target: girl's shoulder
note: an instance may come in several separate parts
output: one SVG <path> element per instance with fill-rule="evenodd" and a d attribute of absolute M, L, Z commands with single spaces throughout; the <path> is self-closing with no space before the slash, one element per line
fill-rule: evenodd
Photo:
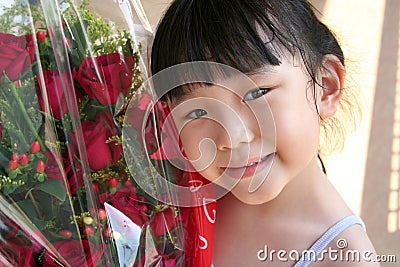
<path fill-rule="evenodd" d="M 326 266 L 334 267 L 339 266 L 366 266 L 371 267 L 380 266 L 380 264 L 375 261 L 376 257 L 376 252 L 366 232 L 365 226 L 359 218 L 353 215 L 345 218 L 353 221 L 353 223 L 348 223 L 347 227 L 343 227 L 342 231 L 336 233 L 320 254 L 315 267 Z"/>

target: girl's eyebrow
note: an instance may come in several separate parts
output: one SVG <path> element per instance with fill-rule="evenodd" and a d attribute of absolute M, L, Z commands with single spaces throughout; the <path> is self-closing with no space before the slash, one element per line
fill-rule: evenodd
<path fill-rule="evenodd" d="M 178 95 L 175 95 L 172 102 L 178 104 L 184 101 L 188 98 L 189 98 L 193 95 L 195 91 L 204 87 L 211 86 L 215 85 L 214 84 L 210 82 L 197 82 L 195 83 L 200 85 L 200 86 L 196 88 L 190 86 L 185 88 L 181 91 L 182 93 Z"/>
<path fill-rule="evenodd" d="M 172 101 L 171 101 L 173 105 L 177 105 L 183 102 L 189 98 L 190 98 L 191 95 L 193 95 L 193 90 L 186 90 L 181 94 L 173 97 Z"/>
<path fill-rule="evenodd" d="M 277 70 L 273 67 L 275 66 L 265 66 L 261 68 L 260 69 L 248 72 L 246 72 L 246 75 L 249 76 L 266 75 L 265 74 L 277 73 Z"/>

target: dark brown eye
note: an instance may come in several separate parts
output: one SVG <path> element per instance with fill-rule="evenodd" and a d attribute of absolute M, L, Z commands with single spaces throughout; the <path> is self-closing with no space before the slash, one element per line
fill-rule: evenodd
<path fill-rule="evenodd" d="M 256 99 L 264 95 L 270 91 L 270 89 L 266 88 L 258 88 L 253 90 L 252 90 L 246 93 L 243 99 L 244 101 L 248 101 Z"/>
<path fill-rule="evenodd" d="M 185 116 L 186 119 L 196 119 L 201 117 L 207 115 L 207 112 L 205 110 L 201 109 L 196 109 L 192 111 Z"/>

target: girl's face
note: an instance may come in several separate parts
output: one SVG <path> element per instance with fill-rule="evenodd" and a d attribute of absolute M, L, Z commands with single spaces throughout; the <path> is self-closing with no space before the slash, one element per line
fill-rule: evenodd
<path fill-rule="evenodd" d="M 242 202 L 250 204 L 259 204 L 267 202 L 275 198 L 288 183 L 305 169 L 317 154 L 319 135 L 319 117 L 315 105 L 310 80 L 301 66 L 296 66 L 287 60 L 282 60 L 282 64 L 277 66 L 270 66 L 262 72 L 249 76 L 251 82 L 233 78 L 225 82 L 223 87 L 219 85 L 201 86 L 189 92 L 177 101 L 170 103 L 172 116 L 178 129 L 185 154 L 196 170 L 204 177 L 230 191 Z"/>

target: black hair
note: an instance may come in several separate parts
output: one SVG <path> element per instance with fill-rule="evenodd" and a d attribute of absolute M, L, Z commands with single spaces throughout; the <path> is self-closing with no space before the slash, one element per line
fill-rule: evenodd
<path fill-rule="evenodd" d="M 344 67 L 345 63 L 344 55 L 338 41 L 332 31 L 317 18 L 315 9 L 307 0 L 174 0 L 159 23 L 153 43 L 151 59 L 151 71 L 153 75 L 167 68 L 180 63 L 198 61 L 211 61 L 228 65 L 246 74 L 256 72 L 267 65 L 280 65 L 282 57 L 291 56 L 301 58 L 311 81 L 314 97 L 316 93 L 317 73 L 323 66 L 324 56 L 330 54 L 336 56 Z M 344 93 L 341 104 L 343 115 L 355 115 L 341 118 L 334 117 L 325 121 L 321 120 L 321 127 L 324 131 L 324 138 L 320 139 L 327 143 L 330 151 L 343 146 L 345 133 L 348 127 L 347 122 L 351 122 L 351 118 L 345 118 L 358 116 L 352 109 L 353 100 L 351 91 L 347 99 Z M 175 99 L 185 94 L 186 87 L 181 86 L 169 91 L 163 98 Z M 337 137 L 333 142 L 328 137 Z"/>
<path fill-rule="evenodd" d="M 312 80 L 316 83 L 316 71 L 321 67 L 324 55 L 333 54 L 344 64 L 344 56 L 339 44 L 332 32 L 322 23 L 318 20 L 311 5 L 306 0 L 253 0 L 249 1 L 239 0 L 174 0 L 166 12 L 157 29 L 152 49 L 151 70 L 153 74 L 174 65 L 185 62 L 200 61 L 213 61 L 228 65 L 246 74 L 256 71 L 267 65 L 280 65 L 280 57 L 287 50 L 294 56 L 299 53 Z M 182 88 L 170 91 L 167 95 L 172 98 L 179 96 L 183 93 Z"/>

